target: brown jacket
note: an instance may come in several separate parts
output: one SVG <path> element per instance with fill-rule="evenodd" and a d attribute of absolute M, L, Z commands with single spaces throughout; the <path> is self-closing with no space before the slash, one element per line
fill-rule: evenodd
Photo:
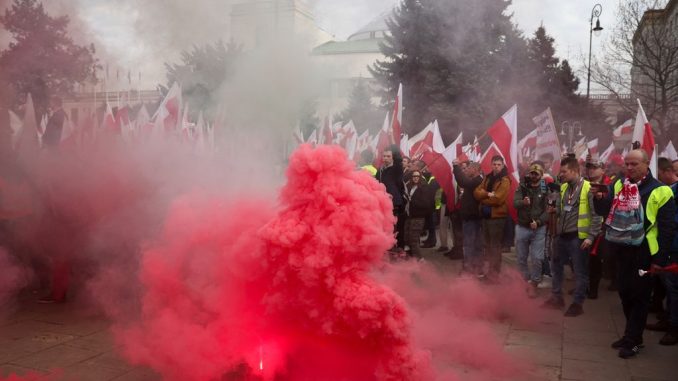
<path fill-rule="evenodd" d="M 485 177 L 479 186 L 474 191 L 474 198 L 481 203 L 481 209 L 485 206 L 491 206 L 491 218 L 505 218 L 508 214 L 507 198 L 510 190 L 510 180 L 508 176 L 503 176 L 501 179 L 495 182 L 493 187 L 494 197 L 489 197 L 487 191 L 485 190 L 487 185 L 488 177 Z"/>

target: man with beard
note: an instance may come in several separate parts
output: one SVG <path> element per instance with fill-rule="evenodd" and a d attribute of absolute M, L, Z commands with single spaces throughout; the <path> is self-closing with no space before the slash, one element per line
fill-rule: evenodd
<path fill-rule="evenodd" d="M 507 198 L 510 188 L 510 181 L 505 165 L 504 160 L 502 156 L 497 155 L 492 158 L 492 171 L 486 176 L 478 187 L 474 191 L 474 198 L 480 203 L 483 237 L 485 245 L 485 254 L 489 264 L 489 271 L 487 275 L 488 279 L 492 281 L 496 281 L 500 272 L 502 259 L 501 254 L 501 249 L 503 234 L 506 218 L 508 214 Z"/>

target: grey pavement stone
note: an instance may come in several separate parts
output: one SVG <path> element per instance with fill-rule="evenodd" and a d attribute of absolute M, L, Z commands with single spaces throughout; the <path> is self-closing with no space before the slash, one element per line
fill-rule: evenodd
<path fill-rule="evenodd" d="M 562 366 L 562 379 L 589 381 L 601 380 L 620 381 L 631 380 L 631 376 L 625 366 L 620 366 L 620 362 L 599 362 L 579 360 L 569 359 L 563 359 Z"/>
<path fill-rule="evenodd" d="M 49 371 L 56 369 L 68 367 L 72 365 L 94 357 L 100 354 L 94 351 L 63 345 L 59 345 L 40 352 L 28 355 L 12 361 L 13 364 L 28 368 Z"/>
<path fill-rule="evenodd" d="M 562 354 L 559 350 L 546 350 L 541 346 L 510 344 L 504 346 L 505 351 L 513 354 L 520 358 L 525 359 L 534 364 L 539 366 L 554 367 L 561 368 Z"/>
<path fill-rule="evenodd" d="M 559 336 L 546 335 L 538 332 L 516 330 L 512 330 L 509 334 L 506 343 L 508 345 L 522 345 L 544 349 L 560 351 L 562 344 Z"/>

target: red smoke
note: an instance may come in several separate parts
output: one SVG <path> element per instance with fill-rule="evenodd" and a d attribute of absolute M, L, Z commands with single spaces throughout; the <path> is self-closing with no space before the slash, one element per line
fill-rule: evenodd
<path fill-rule="evenodd" d="M 149 365 L 170 380 L 194 380 L 217 379 L 227 374 L 248 378 L 303 380 L 415 380 L 431 378 L 428 356 L 412 346 L 408 315 L 405 304 L 391 289 L 373 280 L 368 273 L 393 243 L 391 203 L 381 186 L 367 174 L 356 170 L 341 148 L 326 146 L 314 149 L 304 146 L 292 155 L 287 173 L 289 183 L 281 190 L 280 206 L 248 194 L 246 201 L 199 201 L 202 197 L 187 197 L 175 203 L 159 242 L 144 252 L 141 273 L 144 290 L 141 320 L 114 328 L 126 356 L 135 363 Z"/>

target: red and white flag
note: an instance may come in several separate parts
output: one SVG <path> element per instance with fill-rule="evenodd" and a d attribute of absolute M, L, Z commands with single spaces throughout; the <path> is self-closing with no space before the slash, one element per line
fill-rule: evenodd
<path fill-rule="evenodd" d="M 588 153 L 591 157 L 591 158 L 595 160 L 599 158 L 598 145 L 598 138 L 596 138 L 586 143 Z"/>
<path fill-rule="evenodd" d="M 481 156 L 479 160 L 480 165 L 482 172 L 486 175 L 492 171 L 492 157 L 499 155 L 505 159 L 504 155 L 501 152 L 497 146 L 493 141 Z"/>
<path fill-rule="evenodd" d="M 40 149 L 40 138 L 37 125 L 37 119 L 31 94 L 28 94 L 24 109 L 25 109 L 22 125 L 16 145 L 17 155 L 17 159 L 21 161 L 28 161 L 35 158 Z"/>
<path fill-rule="evenodd" d="M 515 191 L 519 183 L 518 162 L 517 158 L 518 154 L 517 139 L 517 105 L 513 105 L 504 115 L 491 126 L 487 132 L 494 142 L 504 158 L 511 183 L 509 193 L 507 197 L 507 202 L 509 213 L 516 222 L 517 214 L 512 202 Z"/>
<path fill-rule="evenodd" d="M 629 119 L 613 130 L 613 137 L 612 135 L 613 142 L 617 143 L 618 146 L 622 147 L 631 143 L 633 138 L 634 131 L 633 120 Z"/>
<path fill-rule="evenodd" d="M 603 163 L 607 164 L 611 156 L 615 149 L 614 143 L 610 143 L 610 144 L 607 149 L 600 154 L 599 160 Z"/>
<path fill-rule="evenodd" d="M 402 131 L 402 96 L 403 92 L 402 83 L 398 86 L 398 90 L 395 101 L 393 114 L 393 118 L 391 123 L 392 143 L 399 145 L 400 143 Z"/>
<path fill-rule="evenodd" d="M 452 169 L 453 166 L 453 161 L 461 156 L 462 152 L 463 132 L 460 132 L 458 136 L 445 150 L 442 154 Z M 446 206 L 449 211 L 453 211 L 456 210 L 458 197 L 457 190 L 457 184 L 456 180 L 453 175 L 452 180 L 452 189 L 448 189 L 442 188 L 445 192 L 447 205 Z"/>
<path fill-rule="evenodd" d="M 309 137 L 306 141 L 306 143 L 307 143 L 314 147 L 317 145 L 318 145 L 317 138 L 317 131 L 318 130 L 314 129 Z"/>
<path fill-rule="evenodd" d="M 17 143 L 21 135 L 22 127 L 22 121 L 20 117 L 12 111 L 9 109 L 10 127 L 12 133 L 11 136 L 11 145 L 13 149 L 16 149 Z"/>
<path fill-rule="evenodd" d="M 321 125 L 317 135 L 318 144 L 325 144 L 329 145 L 333 143 L 334 138 L 332 130 L 332 119 L 331 114 L 325 117 L 322 125 Z"/>
<path fill-rule="evenodd" d="M 403 134 L 403 135 L 400 142 L 400 148 L 399 146 L 401 153 L 405 156 L 406 154 L 409 158 L 410 152 L 409 136 L 407 134 Z"/>
<path fill-rule="evenodd" d="M 106 108 L 101 125 L 105 133 L 119 134 L 120 132 L 119 128 L 117 124 L 110 104 L 106 101 Z"/>
<path fill-rule="evenodd" d="M 297 124 L 293 131 L 293 137 L 295 145 L 296 146 L 300 145 L 304 143 L 304 140 L 303 135 L 298 124 Z"/>
<path fill-rule="evenodd" d="M 432 150 L 438 153 L 442 153 L 445 149 L 445 148 L 439 129 L 437 120 L 432 123 L 430 123 L 422 130 L 411 138 L 409 140 L 409 154 L 410 158 L 415 159 L 421 157 L 424 153 Z"/>
<path fill-rule="evenodd" d="M 664 157 L 669 159 L 669 160 L 673 161 L 678 159 L 678 154 L 672 142 L 672 141 L 669 140 L 668 144 L 666 146 L 662 152 L 661 151 L 660 157 Z"/>
<path fill-rule="evenodd" d="M 518 143 L 518 149 L 519 155 L 518 159 L 521 163 L 528 164 L 533 159 L 530 154 L 530 153 L 534 152 L 537 146 L 538 130 L 536 127 L 535 129 L 522 138 Z M 523 163 L 526 161 L 528 163 Z"/>
<path fill-rule="evenodd" d="M 375 156 L 374 162 L 374 166 L 378 168 L 382 165 L 382 157 L 384 150 L 389 147 L 391 143 L 389 131 L 389 116 L 388 112 L 387 112 L 382 128 L 374 138 L 372 144 L 374 148 Z"/>
<path fill-rule="evenodd" d="M 160 134 L 173 132 L 180 128 L 180 113 L 182 101 L 181 89 L 177 83 L 174 83 L 161 103 L 153 117 L 154 123 L 155 121 L 156 134 Z"/>
<path fill-rule="evenodd" d="M 455 185 L 453 179 L 452 163 L 457 154 L 457 145 L 462 144 L 459 137 L 453 144 L 446 148 L 442 145 L 442 149 L 439 147 L 429 149 L 424 151 L 421 158 L 426 164 L 429 170 L 436 180 L 447 196 L 451 198 L 454 204 Z M 434 142 L 439 140 L 442 144 L 442 138 L 436 121 L 432 130 L 432 134 L 431 141 Z"/>
<path fill-rule="evenodd" d="M 638 141 L 642 149 L 645 150 L 650 158 L 650 168 L 655 176 L 657 172 L 657 156 L 655 150 L 655 141 L 653 132 L 650 124 L 643 109 L 639 99 L 638 100 L 638 111 L 636 117 L 634 128 L 632 142 Z"/>

